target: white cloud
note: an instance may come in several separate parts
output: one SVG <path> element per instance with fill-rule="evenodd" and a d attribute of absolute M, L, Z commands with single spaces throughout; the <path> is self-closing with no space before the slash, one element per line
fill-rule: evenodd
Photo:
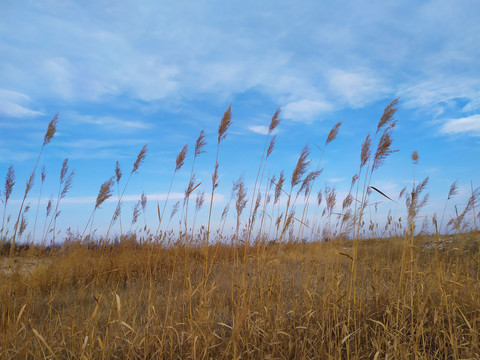
<path fill-rule="evenodd" d="M 330 72 L 329 85 L 333 92 L 343 101 L 353 108 L 359 108 L 384 96 L 389 92 L 377 76 L 371 72 L 366 70 L 362 71 L 347 71 L 336 69 Z"/>
<path fill-rule="evenodd" d="M 179 102 L 204 96 L 222 100 L 252 89 L 270 97 L 280 105 L 290 104 L 292 120 L 309 121 L 325 111 L 346 107 L 361 107 L 392 94 L 399 94 L 409 103 L 437 105 L 444 97 L 438 85 L 445 82 L 463 84 L 463 90 L 459 93 L 460 86 L 452 87 L 450 94 L 467 97 L 466 109 L 470 109 L 478 97 L 478 45 L 479 23 L 474 15 L 479 5 L 462 4 L 452 9 L 438 1 L 418 7 L 379 3 L 370 7 L 351 1 L 320 6 L 315 2 L 305 2 L 301 7 L 285 2 L 274 8 L 260 2 L 242 2 L 225 5 L 204 3 L 184 5 L 181 1 L 167 7 L 157 2 L 146 2 L 140 7 L 121 2 L 111 7 L 71 2 L 52 1 L 47 5 L 37 4 L 31 7 L 10 6 L 4 17 L 5 27 L 11 30 L 0 43 L 0 51 L 5 55 L 0 62 L 0 77 L 5 84 L 20 84 L 19 88 L 33 97 L 35 93 L 49 99 L 61 96 L 69 99 L 95 101 L 120 95 L 149 102 L 162 100 Z M 440 79 L 423 89 L 420 79 Z M 284 27 L 284 23 L 299 23 L 301 19 L 302 26 Z M 23 112 L 18 108 L 11 111 Z"/>
<path fill-rule="evenodd" d="M 168 195 L 169 203 L 171 205 L 173 205 L 175 200 L 183 200 L 185 195 L 182 193 L 177 193 L 173 192 L 169 194 L 165 193 L 159 193 L 145 194 L 147 198 L 147 201 L 159 201 L 161 202 L 166 200 Z M 97 198 L 93 196 L 69 197 L 68 195 L 62 202 L 66 204 L 78 204 L 89 203 L 94 204 Z M 130 202 L 137 202 L 140 198 L 142 194 L 135 194 L 133 195 L 124 195 L 121 201 L 125 203 Z M 215 193 L 213 200 L 214 204 L 221 204 L 225 202 L 226 198 L 224 194 L 219 193 Z M 106 200 L 106 203 L 117 203 L 118 199 L 114 196 L 113 196 Z M 44 198 L 40 201 L 45 204 L 49 202 L 49 198 Z M 198 194 L 192 194 L 191 199 L 195 200 Z M 21 201 L 17 199 L 12 201 L 14 202 Z M 205 195 L 208 197 L 208 194 Z"/>
<path fill-rule="evenodd" d="M 403 105 L 410 108 L 417 108 L 433 112 L 435 116 L 441 116 L 446 110 L 455 109 L 459 105 L 461 111 L 470 112 L 480 109 L 480 103 L 479 99 L 480 95 L 480 79 L 459 77 L 449 77 L 443 74 L 432 79 L 421 80 L 413 84 L 403 85 L 399 90 L 398 94 L 402 99 Z"/>
<path fill-rule="evenodd" d="M 291 102 L 284 106 L 282 110 L 282 114 L 284 118 L 296 121 L 301 121 L 310 122 L 321 114 L 332 110 L 332 105 L 327 102 L 323 101 L 316 101 L 307 99 L 304 99 L 292 102 Z"/>
<path fill-rule="evenodd" d="M 0 162 L 14 162 L 12 163 L 22 162 L 28 160 L 34 159 L 38 157 L 38 152 L 20 150 L 18 149 L 13 150 L 8 148 L 0 148 Z"/>
<path fill-rule="evenodd" d="M 150 128 L 150 124 L 139 120 L 125 120 L 110 116 L 103 116 L 97 117 L 86 115 L 73 114 L 71 117 L 73 120 L 79 123 L 90 124 L 101 126 L 111 130 L 114 130 L 120 132 L 128 131 L 146 129 Z"/>
<path fill-rule="evenodd" d="M 29 109 L 25 104 L 30 102 L 31 100 L 28 96 L 22 93 L 3 89 L 0 89 L 0 115 L 19 118 L 28 117 L 32 117 L 42 115 L 42 112 Z"/>
<path fill-rule="evenodd" d="M 480 114 L 476 114 L 468 117 L 447 120 L 442 126 L 440 131 L 444 134 L 459 134 L 464 133 L 468 135 L 476 136 L 480 136 Z"/>
<path fill-rule="evenodd" d="M 248 126 L 248 129 L 255 133 L 263 135 L 268 135 L 269 128 L 267 126 L 259 125 L 251 125 L 253 126 Z"/>
<path fill-rule="evenodd" d="M 342 182 L 347 179 L 343 177 L 338 177 L 340 178 L 328 178 L 327 180 L 330 182 L 335 183 Z"/>

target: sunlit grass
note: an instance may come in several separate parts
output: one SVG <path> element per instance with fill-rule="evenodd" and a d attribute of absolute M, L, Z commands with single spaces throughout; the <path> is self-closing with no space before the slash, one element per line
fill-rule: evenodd
<path fill-rule="evenodd" d="M 34 244 L 18 241 L 27 226 L 27 213 L 22 205 L 11 233 L 2 226 L 0 285 L 0 358 L 63 358 L 86 359 L 116 358 L 235 359 L 402 359 L 409 358 L 480 359 L 480 266 L 479 233 L 467 221 L 468 216 L 478 217 L 474 206 L 479 191 L 474 189 L 465 210 L 447 222 L 457 235 L 441 235 L 435 217 L 432 222 L 437 232 L 433 235 L 419 235 L 418 215 L 428 198 L 423 193 L 429 179 L 413 182 L 412 189 L 401 192 L 406 201 L 408 218 L 405 226 L 389 216 L 382 231 L 376 223 L 365 224 L 364 212 L 372 189 L 385 196 L 379 189 L 370 186 L 374 172 L 393 151 L 391 147 L 397 100 L 387 106 L 374 135 L 365 137 L 360 154 L 360 166 L 352 178 L 350 191 L 341 205 L 341 217 L 334 213 L 338 207 L 335 188 L 326 188 L 310 201 L 315 181 L 320 174 L 321 157 L 316 168 L 310 172 L 309 147 L 303 149 L 290 178 L 283 171 L 278 178 L 266 174 L 266 164 L 276 142 L 272 133 L 279 122 L 279 111 L 272 117 L 252 194 L 247 194 L 242 177 L 234 183 L 232 200 L 236 224 L 233 235 L 222 232 L 229 209 L 225 210 L 217 230 L 210 229 L 214 194 L 219 181 L 218 170 L 222 163 L 220 144 L 226 137 L 231 120 L 231 107 L 225 113 L 218 128 L 217 151 L 212 173 L 208 223 L 195 226 L 197 215 L 202 208 L 205 194 L 197 195 L 192 224 L 188 224 L 189 198 L 200 185 L 195 176 L 193 162 L 180 215 L 180 229 L 170 230 L 164 207 L 157 206 L 158 224 L 145 224 L 145 231 L 112 237 L 107 236 L 117 220 L 121 221 L 122 193 L 120 189 L 121 171 L 117 164 L 114 176 L 100 186 L 95 206 L 82 234 L 69 234 L 62 243 L 45 241 L 56 234 L 47 229 L 44 241 Z M 91 230 L 96 210 L 112 195 L 116 179 L 118 202 L 105 238 L 93 238 Z M 70 176 L 62 169 L 57 205 L 49 222 L 55 224 L 60 199 L 67 193 Z M 188 153 L 185 145 L 177 156 L 171 183 Z M 339 123 L 333 127 L 324 144 L 322 154 L 341 129 Z M 139 154 L 129 176 L 137 172 L 147 153 L 145 146 Z M 205 140 L 202 130 L 195 146 L 194 159 L 201 155 Z M 7 174 L 6 191 L 14 186 L 13 166 Z M 52 140 L 54 133 L 49 125 L 43 146 Z M 420 157 L 416 150 L 412 155 L 414 169 Z M 245 224 L 241 219 L 248 203 L 249 210 Z M 28 181 L 23 203 L 32 187 Z M 145 209 L 143 195 L 138 210 Z M 8 196 L 4 202 L 4 215 L 7 210 Z M 286 206 L 280 206 L 279 198 L 285 199 Z M 455 194 L 451 187 L 448 199 Z M 305 204 L 296 203 L 301 196 Z"/>

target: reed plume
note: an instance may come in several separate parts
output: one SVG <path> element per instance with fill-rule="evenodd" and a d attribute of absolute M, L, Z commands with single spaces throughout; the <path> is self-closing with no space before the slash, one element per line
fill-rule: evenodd
<path fill-rule="evenodd" d="M 270 156 L 274 149 L 274 147 L 276 138 L 275 134 L 271 139 L 267 149 L 268 140 L 275 129 L 281 121 L 280 116 L 281 111 L 278 107 L 271 119 L 268 130 L 268 134 L 265 140 L 265 143 L 257 173 L 252 194 L 250 209 L 249 214 L 249 219 L 246 238 L 245 245 L 245 255 L 246 257 L 247 248 L 250 244 L 254 221 L 258 207 L 254 208 L 254 205 L 256 205 L 258 200 L 257 189 L 261 188 L 265 167 L 264 160 Z M 245 265 L 244 272 L 246 272 L 246 262 Z M 262 177 L 259 176 L 262 171 Z M 261 170 L 263 165 L 263 171 Z M 255 199 L 257 196 L 257 202 Z"/>
<path fill-rule="evenodd" d="M 140 200 L 140 203 L 144 219 L 144 225 L 145 225 L 144 229 L 146 230 L 147 226 L 146 219 L 146 211 L 147 201 L 147 197 L 144 192 L 142 192 Z"/>
<path fill-rule="evenodd" d="M 111 177 L 111 178 L 104 182 L 100 187 L 92 213 L 89 219 L 88 220 L 84 230 L 82 234 L 82 240 L 89 224 L 90 222 L 92 228 L 93 223 L 94 215 L 97 209 L 99 209 L 102 204 L 111 197 L 113 193 L 113 189 L 115 181 L 114 182 L 114 177 Z M 91 231 L 90 229 L 90 233 L 88 237 L 90 238 Z"/>
<path fill-rule="evenodd" d="M 137 157 L 134 163 L 131 171 L 121 194 L 120 195 L 116 206 L 106 233 L 105 241 L 108 241 L 108 237 L 112 226 L 116 218 L 116 213 L 119 217 L 122 210 L 120 210 L 123 197 L 127 187 L 133 174 L 138 173 L 139 167 L 144 163 L 148 149 L 148 145 L 146 143 L 142 148 Z M 121 176 L 121 172 L 119 166 L 117 168 L 117 161 L 115 168 L 115 180 L 117 177 L 120 181 Z M 114 176 L 110 179 L 114 182 Z"/>
<path fill-rule="evenodd" d="M 133 208 L 132 219 L 130 230 L 131 233 L 133 225 L 136 224 L 137 221 L 140 214 L 141 204 L 140 199 L 139 202 L 138 200 Z"/>
<path fill-rule="evenodd" d="M 33 186 L 33 182 L 34 180 L 37 167 L 45 146 L 51 142 L 55 134 L 58 120 L 58 114 L 56 114 L 49 123 L 47 130 L 44 136 L 44 140 L 37 159 L 33 170 L 27 182 L 26 187 L 17 218 L 14 228 L 14 232 L 11 243 L 10 250 L 10 260 L 13 256 L 15 247 L 15 243 L 18 229 L 24 205 L 29 192 Z"/>
<path fill-rule="evenodd" d="M 458 192 L 458 179 L 451 184 L 445 205 L 443 210 L 439 228 L 440 230 L 441 231 L 445 213 L 448 201 L 455 196 Z"/>
<path fill-rule="evenodd" d="M 0 231 L 0 243 L 4 242 L 3 236 L 5 221 L 6 214 L 7 204 L 12 192 L 14 184 L 15 184 L 15 172 L 13 164 L 11 164 L 8 169 L 5 179 L 4 194 L 2 201 L 4 205 L 4 210 L 1 230 Z"/>
<path fill-rule="evenodd" d="M 189 182 L 187 188 L 185 192 L 184 201 L 184 208 L 185 212 L 184 219 L 184 224 L 185 236 L 187 236 L 188 220 L 188 215 L 189 201 L 190 197 L 194 190 L 200 186 L 200 183 L 196 184 L 196 177 L 194 171 L 197 157 L 201 154 L 205 152 L 203 149 L 207 143 L 205 139 L 205 133 L 203 129 L 202 129 L 195 143 L 194 152 L 194 156 L 191 169 Z M 183 215 L 183 208 L 182 213 Z"/>
<path fill-rule="evenodd" d="M 175 169 L 173 172 L 169 188 L 162 212 L 161 211 L 157 233 L 158 234 L 160 230 L 162 220 L 163 220 L 165 214 L 166 208 L 173 183 L 176 174 L 181 168 L 184 164 L 184 163 L 188 149 L 188 145 L 185 145 L 180 152 L 176 155 Z M 167 227 L 168 229 L 168 224 Z"/>
<path fill-rule="evenodd" d="M 309 201 L 312 190 L 316 179 L 321 173 L 323 169 L 321 171 L 320 167 L 326 147 L 330 143 L 336 139 L 338 135 L 342 122 L 337 122 L 332 128 L 329 133 L 326 139 L 323 147 L 321 153 L 315 172 L 313 172 L 307 177 L 306 181 L 302 186 L 305 190 L 305 203 L 304 205 L 298 233 L 298 237 L 303 237 L 303 227 L 305 223 L 305 219 L 307 218 L 308 214 Z"/>
<path fill-rule="evenodd" d="M 35 241 L 36 231 L 36 226 L 37 222 L 40 203 L 43 187 L 46 177 L 46 171 L 45 166 L 42 167 L 41 176 L 41 185 L 38 199 L 36 211 L 34 224 L 33 233 L 32 243 L 36 242 Z"/>
<path fill-rule="evenodd" d="M 210 232 L 211 216 L 213 204 L 214 192 L 218 185 L 218 166 L 219 168 L 218 160 L 220 145 L 221 141 L 226 138 L 228 128 L 230 127 L 232 120 L 231 121 L 232 116 L 231 111 L 231 104 L 224 114 L 221 120 L 218 130 L 217 147 L 215 163 L 214 172 L 212 176 L 212 188 L 210 200 L 210 204 L 208 220 L 207 225 L 206 244 L 207 249 L 210 241 Z"/>
<path fill-rule="evenodd" d="M 52 245 L 55 241 L 56 229 L 56 221 L 60 213 L 58 209 L 61 201 L 66 195 L 70 189 L 73 181 L 74 171 L 72 170 L 69 175 L 68 172 L 69 168 L 68 163 L 68 159 L 64 159 L 60 173 L 59 189 L 58 191 L 56 203 L 52 218 L 49 225 L 47 229 L 47 235 L 53 223 L 53 227 L 52 229 L 53 233 L 52 240 Z"/>
<path fill-rule="evenodd" d="M 279 179 L 275 187 L 274 204 L 277 204 L 280 198 L 283 186 L 285 180 L 284 171 L 282 170 L 280 174 Z"/>
<path fill-rule="evenodd" d="M 301 182 L 302 178 L 302 177 L 307 170 L 308 167 L 310 163 L 311 162 L 307 159 L 310 154 L 310 151 L 308 145 L 304 145 L 306 146 L 303 148 L 299 158 L 297 162 L 297 164 L 292 174 L 291 181 L 291 186 L 292 188 Z"/>
<path fill-rule="evenodd" d="M 224 139 L 226 138 L 228 128 L 230 127 L 231 123 L 231 105 L 230 105 L 224 114 L 221 120 L 218 130 L 218 143 L 219 143 Z"/>
<path fill-rule="evenodd" d="M 466 215 L 471 211 L 474 210 L 475 204 L 477 200 L 480 196 L 480 188 L 474 189 L 471 194 L 463 211 L 455 217 L 452 217 L 447 224 L 447 226 L 453 226 L 457 231 L 460 235 L 464 231 L 464 227 L 469 223 L 465 219 Z M 474 211 L 473 216 L 474 221 L 476 221 L 475 217 L 475 213 Z"/>
<path fill-rule="evenodd" d="M 122 173 L 119 162 L 117 161 L 116 160 L 115 171 L 115 178 L 117 185 L 117 193 L 119 202 L 116 211 L 116 216 L 117 216 L 119 220 L 120 232 L 120 236 L 121 238 L 123 232 L 122 229 L 121 210 L 120 193 L 120 182 L 123 174 Z"/>
<path fill-rule="evenodd" d="M 325 142 L 325 145 L 327 145 L 334 140 L 335 140 L 339 132 L 339 129 L 342 124 L 342 122 L 337 122 L 339 123 L 336 123 L 329 133 Z"/>

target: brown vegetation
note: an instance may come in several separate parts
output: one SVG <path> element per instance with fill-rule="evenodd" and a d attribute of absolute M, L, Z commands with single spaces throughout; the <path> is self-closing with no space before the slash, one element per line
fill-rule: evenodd
<path fill-rule="evenodd" d="M 229 206 L 223 211 L 220 229 L 210 232 L 214 191 L 219 184 L 220 144 L 225 139 L 232 120 L 231 107 L 225 112 L 219 127 L 211 187 L 208 223 L 195 230 L 197 215 L 204 203 L 205 193 L 197 195 L 192 226 L 188 224 L 189 198 L 200 185 L 195 176 L 195 160 L 206 143 L 203 130 L 196 143 L 193 162 L 182 208 L 179 232 L 161 228 L 166 205 L 158 213 L 158 231 L 152 234 L 145 223 L 144 234 L 130 234 L 111 239 L 108 235 L 115 221 L 121 217 L 122 198 L 131 176 L 137 173 L 147 153 L 146 145 L 139 153 L 122 191 L 120 185 L 122 174 L 117 162 L 114 176 L 101 185 L 93 211 L 82 235 L 70 234 L 62 244 L 31 244 L 17 241 L 25 229 L 27 208 L 23 205 L 32 185 L 38 161 L 29 180 L 12 235 L 2 228 L 0 254 L 0 358 L 107 359 L 111 358 L 240 359 L 402 359 L 409 358 L 480 359 L 480 239 L 478 231 L 467 231 L 470 213 L 476 221 L 475 202 L 480 192 L 474 188 L 465 210 L 447 224 L 459 234 L 454 236 L 440 236 L 444 213 L 438 229 L 436 216 L 432 220 L 436 235 L 420 237 L 416 226 L 419 213 L 429 198 L 424 193 L 428 178 L 416 184 L 414 176 L 411 192 L 402 189 L 400 197 L 405 198 L 408 215 L 406 226 L 389 216 L 382 232 L 376 224 L 365 225 L 364 215 L 372 189 L 391 200 L 380 190 L 370 186 L 373 174 L 394 151 L 391 146 L 398 100 L 387 106 L 374 135 L 367 135 L 362 145 L 358 172 L 353 176 L 349 193 L 342 203 L 340 215 L 336 213 L 337 195 L 335 188 L 326 187 L 309 203 L 315 180 L 321 173 L 321 156 L 315 171 L 310 171 L 310 150 L 305 146 L 292 173 L 288 192 L 283 188 L 286 177 L 283 170 L 278 177 L 265 175 L 266 162 L 274 148 L 275 137 L 272 133 L 280 121 L 278 109 L 272 118 L 251 198 L 247 223 L 240 223 L 249 198 L 242 177 L 233 186 L 236 215 L 236 232 L 230 235 L 222 234 Z M 118 203 L 104 239 L 95 240 L 87 230 L 99 206 L 113 194 L 117 182 Z M 73 172 L 68 176 L 67 159 L 60 178 L 59 194 L 52 220 L 54 229 L 60 200 L 69 189 Z M 3 219 L 15 177 L 12 166 L 7 173 Z M 171 182 L 184 163 L 188 147 L 184 146 L 177 156 Z M 57 120 L 56 115 L 48 127 L 40 154 L 53 137 Z M 321 151 L 337 137 L 342 123 L 337 123 L 329 133 Z M 135 221 L 146 206 L 147 198 L 143 193 L 136 208 Z M 306 199 L 299 217 L 297 200 L 300 196 Z M 419 158 L 416 150 L 412 155 L 414 170 Z M 448 200 L 456 194 L 455 182 L 448 196 Z M 325 206 L 320 216 L 318 211 L 324 198 Z M 280 197 L 285 198 L 286 207 L 279 204 Z M 308 227 L 312 239 L 304 239 Z M 309 206 L 315 210 L 309 216 Z"/>

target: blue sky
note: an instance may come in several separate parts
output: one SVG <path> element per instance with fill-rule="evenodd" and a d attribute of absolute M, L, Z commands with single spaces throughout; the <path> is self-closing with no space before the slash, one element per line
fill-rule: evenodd
<path fill-rule="evenodd" d="M 146 160 L 127 188 L 123 212 L 127 224 L 131 218 L 131 209 L 143 191 L 148 195 L 147 222 L 156 229 L 156 203 L 163 205 L 178 152 L 187 143 L 190 147 L 185 166 L 177 173 L 168 207 L 182 198 L 190 173 L 193 144 L 202 128 L 206 130 L 207 152 L 199 157 L 195 170 L 203 191 L 209 192 L 214 163 L 218 123 L 230 103 L 234 120 L 220 151 L 220 180 L 213 217 L 215 225 L 230 195 L 232 182 L 242 176 L 251 191 L 265 140 L 265 131 L 277 107 L 282 109 L 275 150 L 269 159 L 265 172 L 277 175 L 284 168 L 288 179 L 305 144 L 310 144 L 312 163 L 318 162 L 321 146 L 334 123 L 343 122 L 338 138 L 328 146 L 323 159 L 324 170 L 313 192 L 327 185 L 336 187 L 340 204 L 358 167 L 361 142 L 369 132 L 373 132 L 385 106 L 399 96 L 398 126 L 393 135 L 395 152 L 373 177 L 372 184 L 395 199 L 402 188 L 412 184 L 411 152 L 417 150 L 421 158 L 414 171 L 417 181 L 429 175 L 430 200 L 421 215 L 441 213 L 451 184 L 459 179 L 459 194 L 448 204 L 447 213 L 453 213 L 455 203 L 460 209 L 467 201 L 471 185 L 479 187 L 480 116 L 480 3 L 473 1 L 261 1 L 8 1 L 0 4 L 0 174 L 2 178 L 11 163 L 16 167 L 16 183 L 6 214 L 13 214 L 22 197 L 25 183 L 33 167 L 49 120 L 59 112 L 58 132 L 41 157 L 40 166 L 45 165 L 47 176 L 43 190 L 39 219 L 43 219 L 48 197 L 58 192 L 58 175 L 64 158 L 75 171 L 72 189 L 61 205 L 60 227 L 83 231 L 101 184 L 113 174 L 116 160 L 127 174 L 144 143 L 149 146 Z M 108 224 L 114 204 L 109 202 L 97 213 L 94 226 L 101 232 Z M 34 210 L 40 189 L 39 173 L 28 200 Z M 405 209 L 402 199 L 395 210 L 398 217 Z M 207 213 L 205 207 L 199 217 L 203 223 Z M 393 206 L 383 203 L 383 213 Z M 385 200 L 373 195 L 372 202 Z M 27 234 L 34 224 L 30 218 Z"/>

